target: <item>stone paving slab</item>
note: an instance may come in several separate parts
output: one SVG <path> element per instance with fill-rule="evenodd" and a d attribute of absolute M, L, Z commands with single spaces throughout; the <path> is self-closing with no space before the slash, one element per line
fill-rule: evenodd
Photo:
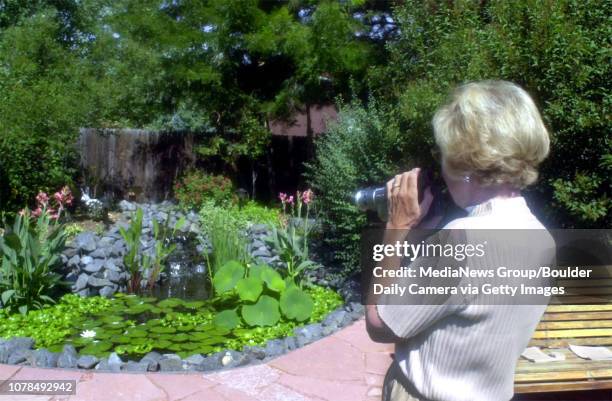
<path fill-rule="evenodd" d="M 365 329 L 365 321 L 361 319 L 352 325 L 328 337 L 279 357 L 264 364 L 207 374 L 185 373 L 149 373 L 145 374 L 125 373 L 102 373 L 87 371 L 48 369 L 0 365 L 0 380 L 53 379 L 77 379 L 76 395 L 64 396 L 0 395 L 0 401 L 306 401 L 380 401 L 382 379 L 391 359 L 392 345 L 375 343 L 370 340 Z"/>

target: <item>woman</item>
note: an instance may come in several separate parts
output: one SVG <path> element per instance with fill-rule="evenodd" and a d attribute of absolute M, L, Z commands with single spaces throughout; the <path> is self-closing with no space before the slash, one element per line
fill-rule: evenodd
<path fill-rule="evenodd" d="M 508 400 L 513 397 L 513 379 L 515 366 L 543 313 L 546 305 L 379 305 L 367 305 L 366 320 L 369 334 L 374 341 L 396 343 L 395 359 L 385 378 L 383 400 L 489 401 Z M 454 202 L 468 212 L 467 216 L 451 221 L 444 229 L 540 229 L 546 234 L 547 250 L 555 247 L 544 227 L 531 212 L 520 194 L 521 189 L 536 181 L 538 165 L 547 157 L 549 150 L 549 136 L 534 102 L 525 91 L 515 84 L 504 81 L 483 81 L 462 85 L 455 91 L 450 101 L 436 112 L 433 121 L 435 139 L 441 154 L 442 174 Z M 384 241 L 389 244 L 405 238 L 410 229 L 417 227 L 432 203 L 431 191 L 427 190 L 420 205 L 417 199 L 418 168 L 396 176 L 387 183 L 389 217 Z M 522 251 L 534 263 L 545 263 L 552 253 Z M 394 260 L 390 267 L 399 267 L 400 260 Z M 504 260 L 487 260 L 503 266 Z"/>

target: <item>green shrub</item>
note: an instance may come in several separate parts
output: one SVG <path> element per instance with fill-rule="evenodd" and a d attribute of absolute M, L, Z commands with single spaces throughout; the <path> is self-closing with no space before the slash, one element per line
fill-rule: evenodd
<path fill-rule="evenodd" d="M 12 213 L 26 205 L 40 191 L 50 191 L 72 181 L 77 170 L 75 144 L 78 137 L 78 130 L 96 110 L 92 105 L 83 78 L 84 65 L 77 57 L 55 39 L 63 35 L 58 24 L 59 16 L 50 9 L 32 16 L 12 26 L 2 30 L 0 37 L 0 100 L 0 209 Z"/>
<path fill-rule="evenodd" d="M 327 133 L 316 142 L 316 153 L 314 161 L 307 166 L 307 175 L 312 186 L 316 193 L 320 219 L 325 233 L 322 240 L 331 247 L 336 262 L 340 264 L 347 275 L 356 272 L 359 268 L 359 244 L 360 232 L 366 222 L 366 216 L 353 205 L 353 193 L 363 186 L 384 184 L 396 171 L 397 161 L 408 157 L 400 157 L 400 134 L 394 115 L 373 101 L 365 108 L 355 102 L 341 107 L 338 122 L 330 126 Z"/>
<path fill-rule="evenodd" d="M 67 236 L 61 224 L 51 221 L 47 213 L 43 212 L 33 223 L 29 211 L 25 210 L 23 215 L 17 215 L 12 227 L 6 227 L 3 235 L 0 239 L 0 254 L 1 258 L 0 275 L 0 297 L 4 309 L 11 312 L 18 311 L 23 314 L 34 309 L 39 309 L 48 304 L 56 302 L 53 298 L 61 288 L 65 286 L 56 270 L 61 266 L 60 254 L 64 247 Z"/>
<path fill-rule="evenodd" d="M 236 203 L 237 199 L 234 186 L 229 178 L 218 175 L 211 175 L 198 170 L 192 170 L 185 173 L 174 186 L 174 195 L 181 207 L 187 209 L 199 209 L 205 201 L 210 200 L 216 205 L 230 205 Z"/>
<path fill-rule="evenodd" d="M 266 224 L 272 227 L 280 226 L 281 216 L 280 210 L 259 205 L 253 201 L 249 201 L 241 207 L 237 205 L 218 206 L 213 200 L 208 200 L 203 202 L 202 206 L 199 213 L 200 219 L 204 232 L 208 232 L 215 223 L 218 222 L 219 227 L 231 231 L 243 231 L 253 224 Z"/>
<path fill-rule="evenodd" d="M 409 154 L 428 154 L 432 136 L 430 121 L 436 108 L 441 104 L 451 89 L 463 82 L 486 79 L 502 79 L 515 82 L 523 87 L 532 95 L 552 135 L 551 155 L 542 166 L 539 183 L 526 193 L 536 212 L 548 225 L 566 227 L 609 227 L 612 223 L 612 176 L 607 161 L 611 157 L 612 139 L 609 132 L 611 63 L 610 58 L 612 27 L 609 22 L 612 3 L 593 0 L 564 0 L 551 2 L 528 0 L 484 2 L 462 1 L 431 1 L 409 0 L 394 9 L 394 18 L 398 26 L 398 39 L 388 45 L 390 60 L 388 64 L 371 70 L 369 80 L 376 96 L 380 101 L 397 106 L 403 141 L 411 146 Z"/>

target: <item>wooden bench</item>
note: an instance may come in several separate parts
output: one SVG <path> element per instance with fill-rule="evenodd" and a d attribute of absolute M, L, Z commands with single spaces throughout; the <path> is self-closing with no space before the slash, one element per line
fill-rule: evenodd
<path fill-rule="evenodd" d="M 568 344 L 612 347 L 612 267 L 594 269 L 592 278 L 559 280 L 556 285 L 565 287 L 567 294 L 552 299 L 531 340 L 529 346 L 538 346 L 544 351 L 553 350 L 562 352 L 567 358 L 563 361 L 544 363 L 535 363 L 522 358 L 518 362 L 515 377 L 515 393 L 533 393 L 590 390 L 612 389 L 612 360 L 604 361 L 593 361 L 581 359 L 568 349 Z"/>

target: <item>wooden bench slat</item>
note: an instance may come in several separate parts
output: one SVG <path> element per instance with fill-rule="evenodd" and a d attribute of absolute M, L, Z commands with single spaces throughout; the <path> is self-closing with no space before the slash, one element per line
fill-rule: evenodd
<path fill-rule="evenodd" d="M 602 304 L 580 305 L 569 305 L 549 305 L 546 310 L 546 313 L 567 312 L 576 312 L 599 311 L 612 311 L 612 304 Z"/>
<path fill-rule="evenodd" d="M 563 347 L 567 347 L 571 344 L 577 345 L 600 346 L 607 346 L 612 345 L 612 337 L 589 337 L 585 338 L 579 338 L 569 339 L 565 338 L 559 339 L 530 339 L 529 346 L 547 347 L 558 348 Z"/>
<path fill-rule="evenodd" d="M 580 370 L 589 370 L 612 369 L 612 364 L 610 361 L 600 361 L 580 360 L 562 361 L 546 363 L 535 363 L 522 359 L 517 363 L 516 372 L 517 373 L 525 374 L 535 372 L 556 372 Z"/>
<path fill-rule="evenodd" d="M 563 321 L 567 321 L 604 320 L 612 320 L 612 312 L 561 312 L 559 313 L 545 313 L 542 318 L 541 322 Z"/>
<path fill-rule="evenodd" d="M 517 394 L 541 393 L 548 392 L 580 391 L 585 390 L 599 390 L 612 389 L 612 380 L 599 380 L 595 381 L 589 380 L 587 381 L 578 381 L 556 382 L 530 383 L 525 383 L 515 384 L 514 389 Z"/>
<path fill-rule="evenodd" d="M 612 328 L 612 320 L 572 320 L 570 321 L 564 321 L 540 322 L 535 330 L 541 331 L 546 330 L 575 329 L 602 328 Z"/>
<path fill-rule="evenodd" d="M 515 383 L 529 383 L 547 381 L 560 381 L 598 379 L 612 379 L 612 368 L 607 369 L 580 370 L 557 372 L 544 372 L 521 374 L 515 374 Z"/>
<path fill-rule="evenodd" d="M 543 330 L 541 331 L 537 330 L 532 337 L 533 339 L 552 338 L 572 338 L 593 337 L 612 336 L 612 329 L 606 329 L 581 329 L 559 330 Z"/>

